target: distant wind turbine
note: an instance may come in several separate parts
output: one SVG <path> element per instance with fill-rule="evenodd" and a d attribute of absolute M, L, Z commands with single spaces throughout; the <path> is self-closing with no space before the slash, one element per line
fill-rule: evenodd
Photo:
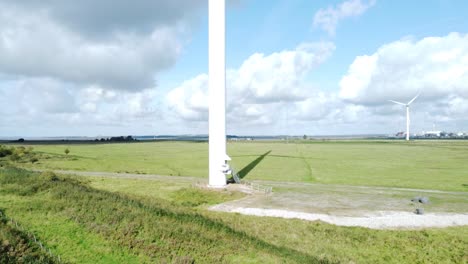
<path fill-rule="evenodd" d="M 409 136 L 410 132 L 409 127 L 410 129 L 410 118 L 409 107 L 417 98 L 420 94 L 419 92 L 412 100 L 410 100 L 407 104 L 396 101 L 390 100 L 389 101 L 394 103 L 397 104 L 401 105 L 406 106 L 406 140 L 409 141 Z"/>

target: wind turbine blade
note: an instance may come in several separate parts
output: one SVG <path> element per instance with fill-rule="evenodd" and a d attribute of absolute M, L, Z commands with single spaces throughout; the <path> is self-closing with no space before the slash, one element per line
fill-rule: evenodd
<path fill-rule="evenodd" d="M 391 100 L 387 100 L 396 104 L 407 106 L 406 105 L 406 104 L 399 102 Z"/>
<path fill-rule="evenodd" d="M 417 99 L 418 96 L 419 98 L 420 93 L 418 93 L 412 100 L 408 102 L 408 106 L 409 105 Z"/>

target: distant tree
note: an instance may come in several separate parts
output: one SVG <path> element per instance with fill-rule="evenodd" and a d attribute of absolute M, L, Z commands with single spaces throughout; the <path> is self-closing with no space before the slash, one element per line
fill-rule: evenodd
<path fill-rule="evenodd" d="M 115 142 L 121 142 L 126 141 L 126 138 L 124 136 L 120 136 L 118 137 L 112 137 L 111 136 L 110 141 Z"/>
<path fill-rule="evenodd" d="M 24 138 L 20 138 L 19 140 L 18 138 L 18 142 L 25 142 Z"/>
<path fill-rule="evenodd" d="M 304 135 L 303 138 L 305 140 L 307 140 L 308 136 L 307 138 L 307 135 Z"/>
<path fill-rule="evenodd" d="M 67 156 L 70 152 L 70 151 L 67 147 L 64 151 L 64 152 Z"/>

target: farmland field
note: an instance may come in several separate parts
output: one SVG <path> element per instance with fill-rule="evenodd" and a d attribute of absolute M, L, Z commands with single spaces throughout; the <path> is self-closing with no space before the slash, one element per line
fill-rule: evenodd
<path fill-rule="evenodd" d="M 212 205 L 247 198 L 245 194 L 229 190 L 214 191 L 193 187 L 194 182 L 207 180 L 208 143 L 180 142 L 148 142 L 144 143 L 110 144 L 31 145 L 38 158 L 38 162 L 10 161 L 0 169 L 0 210 L 20 223 L 28 231 L 35 234 L 52 253 L 71 263 L 332 263 L 467 263 L 468 228 L 464 226 L 445 228 L 428 228 L 420 230 L 375 230 L 359 227 L 341 227 L 318 221 L 311 222 L 300 220 L 249 216 L 205 210 Z M 246 180 L 274 183 L 278 195 L 266 199 L 270 203 L 281 203 L 291 191 L 301 198 L 332 196 L 360 199 L 366 192 L 362 186 L 382 186 L 382 190 L 376 192 L 382 201 L 394 199 L 407 201 L 411 192 L 394 190 L 389 187 L 443 190 L 433 194 L 428 210 L 466 213 L 468 193 L 468 141 L 419 141 L 413 142 L 387 141 L 298 141 L 287 144 L 283 142 L 230 142 L 227 147 L 234 166 Z M 43 251 L 16 232 L 10 222 L 1 220 L 0 237 L 3 241 L 0 254 L 9 263 L 21 262 L 23 257 L 36 257 L 37 263 L 53 263 Z M 91 173 L 89 177 L 59 175 L 52 172 L 36 172 L 8 167 L 12 165 L 27 169 L 80 171 L 85 172 L 116 172 L 115 177 L 98 177 Z M 400 204 L 398 209 L 406 210 L 408 205 Z M 154 175 L 166 175 L 174 177 L 158 177 Z M 70 150 L 69 154 L 63 153 L 66 148 Z"/>
<path fill-rule="evenodd" d="M 332 184 L 379 186 L 430 189 L 454 191 L 468 191 L 468 141 L 416 141 L 407 143 L 402 141 L 300 141 L 287 144 L 283 142 L 228 142 L 228 152 L 232 159 L 231 164 L 248 180 L 262 180 L 308 182 Z M 208 143 L 178 142 L 149 142 L 147 143 L 117 144 L 51 145 L 33 145 L 34 149 L 47 155 L 47 159 L 42 159 L 33 167 L 45 169 L 56 169 L 90 171 L 124 172 L 142 174 L 155 174 L 175 176 L 189 176 L 207 178 L 208 150 Z M 66 148 L 70 149 L 70 155 L 63 154 Z"/>

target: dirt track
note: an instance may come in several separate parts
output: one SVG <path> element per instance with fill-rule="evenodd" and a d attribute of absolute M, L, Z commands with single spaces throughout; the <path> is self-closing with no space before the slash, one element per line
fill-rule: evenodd
<path fill-rule="evenodd" d="M 152 174 L 137 174 L 127 173 L 105 172 L 94 172 L 86 171 L 64 170 L 53 170 L 53 172 L 61 174 L 65 174 L 81 176 L 96 177 L 101 177 L 124 178 L 138 179 L 159 180 L 169 180 L 167 179 L 174 180 L 191 181 L 198 182 L 206 182 L 206 180 L 201 178 L 192 177 L 186 176 L 171 176 Z M 33 170 L 36 171 L 46 171 L 44 170 Z"/>

